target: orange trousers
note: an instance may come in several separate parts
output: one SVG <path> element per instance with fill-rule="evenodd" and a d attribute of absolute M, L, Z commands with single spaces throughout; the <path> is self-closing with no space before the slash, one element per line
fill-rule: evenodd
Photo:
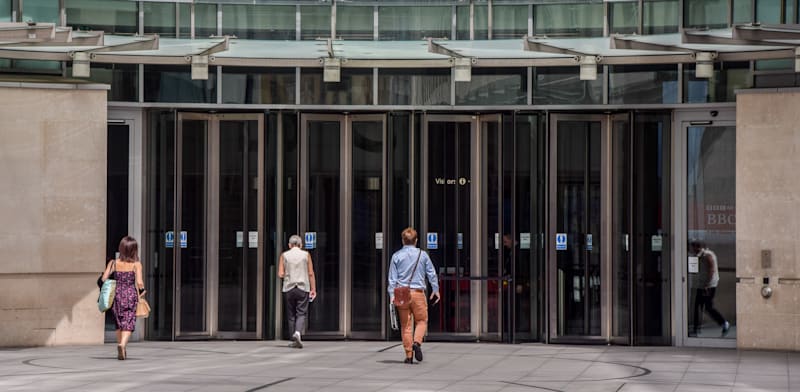
<path fill-rule="evenodd" d="M 406 354 L 406 358 L 412 357 L 413 352 L 412 345 L 415 341 L 421 345 L 427 329 L 428 313 L 428 307 L 425 292 L 420 290 L 411 290 L 411 301 L 406 305 L 397 307 L 399 320 L 400 320 L 403 346 Z"/>

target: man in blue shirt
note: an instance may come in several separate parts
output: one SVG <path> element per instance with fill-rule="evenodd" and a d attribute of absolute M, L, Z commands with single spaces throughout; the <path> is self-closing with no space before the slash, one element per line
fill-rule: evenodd
<path fill-rule="evenodd" d="M 398 304 L 397 308 L 401 325 L 402 339 L 406 356 L 405 363 L 409 364 L 413 363 L 413 357 L 418 361 L 423 361 L 421 346 L 427 328 L 428 314 L 428 306 L 425 291 L 427 286 L 426 281 L 430 282 L 432 291 L 429 299 L 435 300 L 434 304 L 440 300 L 438 280 L 434 266 L 427 252 L 417 248 L 417 231 L 410 227 L 401 232 L 403 248 L 394 253 L 390 264 L 388 280 L 388 290 L 392 303 L 396 304 L 394 294 L 397 287 L 406 286 L 410 287 L 411 299 L 409 303 Z M 412 315 L 414 320 L 412 325 Z"/>

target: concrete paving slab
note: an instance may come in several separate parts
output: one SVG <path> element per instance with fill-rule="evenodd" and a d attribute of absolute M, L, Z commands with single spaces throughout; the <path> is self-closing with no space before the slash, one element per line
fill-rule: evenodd
<path fill-rule="evenodd" d="M 513 345 L 482 343 L 428 343 L 424 345 L 425 361 L 411 365 L 402 363 L 404 354 L 397 342 L 358 342 L 309 341 L 303 350 L 291 349 L 282 341 L 197 341 L 193 342 L 144 342 L 131 344 L 128 349 L 129 360 L 117 361 L 115 345 L 31 348 L 10 350 L 0 349 L 0 391 L 7 391 L 259 391 L 502 391 L 578 391 L 651 392 L 700 391 L 756 392 L 800 390 L 800 375 L 796 353 L 664 347 L 572 346 L 532 344 Z"/>

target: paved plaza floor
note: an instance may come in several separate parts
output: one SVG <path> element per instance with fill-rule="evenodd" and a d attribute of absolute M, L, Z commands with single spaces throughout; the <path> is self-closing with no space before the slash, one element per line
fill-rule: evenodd
<path fill-rule="evenodd" d="M 432 342 L 424 345 L 424 361 L 410 365 L 404 364 L 402 349 L 397 342 L 307 342 L 304 349 L 290 349 L 285 341 L 202 341 L 198 342 L 143 342 L 129 344 L 127 361 L 117 361 L 115 345 L 0 349 L 0 391 L 336 391 L 615 391 L 627 392 L 634 391 L 800 391 L 800 353 L 664 347 L 576 346 L 531 344 L 447 343 Z"/>

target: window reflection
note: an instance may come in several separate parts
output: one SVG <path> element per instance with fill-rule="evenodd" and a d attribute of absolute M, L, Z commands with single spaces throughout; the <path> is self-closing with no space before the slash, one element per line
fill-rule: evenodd
<path fill-rule="evenodd" d="M 146 102 L 176 102 L 199 103 L 216 103 L 216 67 L 208 67 L 208 80 L 192 80 L 189 67 L 181 66 L 169 66 L 145 65 L 144 76 L 144 98 Z"/>
<path fill-rule="evenodd" d="M 132 1 L 110 0 L 66 0 L 65 4 L 67 19 L 67 25 L 75 29 L 88 30 L 101 30 L 107 33 L 134 34 L 138 31 L 137 3 Z M 52 2 L 54 4 L 57 21 L 58 7 L 57 2 Z M 26 13 L 29 6 L 27 1 L 25 7 Z M 39 22 L 44 20 L 35 20 Z"/>
<path fill-rule="evenodd" d="M 695 75 L 695 65 L 691 64 L 684 65 L 684 99 L 685 103 L 730 102 L 736 102 L 735 90 L 749 88 L 751 87 L 750 74 L 750 66 L 748 62 L 742 62 L 738 63 L 714 63 L 715 72 L 713 78 L 697 78 Z"/>
<path fill-rule="evenodd" d="M 603 91 L 602 72 L 598 70 L 598 79 L 586 81 L 579 80 L 579 67 L 536 67 L 534 71 L 533 103 L 537 105 L 544 104 L 601 104 Z"/>
<path fill-rule="evenodd" d="M 378 81 L 379 104 L 386 105 L 450 105 L 450 69 L 428 69 L 423 73 L 417 70 L 393 69 L 380 69 Z"/>
<path fill-rule="evenodd" d="M 728 27 L 728 0 L 684 0 L 684 25 L 688 28 L 724 28 Z"/>
<path fill-rule="evenodd" d="M 688 252 L 687 269 L 689 276 L 687 288 L 687 308 L 689 336 L 704 338 L 736 338 L 736 222 L 735 163 L 736 157 L 735 126 L 702 126 L 687 128 L 687 244 Z"/>
<path fill-rule="evenodd" d="M 525 104 L 527 100 L 527 68 L 489 69 L 479 69 L 473 68 L 471 82 L 456 82 L 456 104 L 463 105 L 506 105 Z"/>
<path fill-rule="evenodd" d="M 650 65 L 648 66 L 611 66 L 609 80 L 609 103 L 677 103 L 678 71 L 676 65 Z"/>
<path fill-rule="evenodd" d="M 224 67 L 222 78 L 222 103 L 254 104 L 295 104 L 295 68 L 261 68 L 239 67 Z"/>
<path fill-rule="evenodd" d="M 452 20 L 451 7 L 434 6 L 422 7 L 396 6 L 380 6 L 379 11 L 379 40 L 418 40 L 429 37 L 438 38 L 445 38 L 450 37 Z"/>
<path fill-rule="evenodd" d="M 544 34 L 552 36 L 579 37 L 597 37 L 603 35 L 604 13 L 604 3 L 578 4 L 569 3 L 571 4 L 539 5 L 534 5 L 534 34 Z"/>
<path fill-rule="evenodd" d="M 351 105 L 373 105 L 372 74 L 372 69 L 341 69 L 341 82 L 324 82 L 322 69 L 301 69 L 301 104 Z"/>
<path fill-rule="evenodd" d="M 678 31 L 678 26 L 680 11 L 679 0 L 646 0 L 643 4 L 643 34 L 659 34 L 674 33 Z"/>
<path fill-rule="evenodd" d="M 233 5 L 222 5 L 222 33 L 236 36 L 243 39 L 265 39 L 294 40 L 296 36 L 296 7 L 292 6 Z"/>
<path fill-rule="evenodd" d="M 341 39 L 358 40 L 372 40 L 374 27 L 374 8 L 366 6 L 353 6 L 349 7 L 341 5 L 337 5 L 336 26 L 336 36 Z"/>

